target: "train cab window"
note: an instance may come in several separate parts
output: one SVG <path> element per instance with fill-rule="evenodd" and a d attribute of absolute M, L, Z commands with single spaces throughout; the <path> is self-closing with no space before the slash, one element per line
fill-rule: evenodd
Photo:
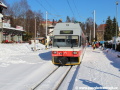
<path fill-rule="evenodd" d="M 71 45 L 72 43 L 73 47 L 77 47 L 78 45 L 78 43 L 79 39 L 78 41 L 78 36 L 72 36 L 72 40 Z"/>
<path fill-rule="evenodd" d="M 67 37 L 63 36 L 56 36 L 55 35 L 54 40 L 53 46 L 56 47 L 62 47 L 66 46 L 65 38 Z"/>
<path fill-rule="evenodd" d="M 55 47 L 78 47 L 78 40 L 79 42 L 78 36 L 67 35 L 63 36 L 59 35 L 61 36 L 54 36 L 53 45 Z"/>

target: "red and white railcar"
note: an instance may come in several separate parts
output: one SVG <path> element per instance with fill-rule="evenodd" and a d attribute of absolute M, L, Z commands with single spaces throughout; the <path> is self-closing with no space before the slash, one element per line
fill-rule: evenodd
<path fill-rule="evenodd" d="M 53 34 L 54 35 L 53 40 L 52 56 L 52 60 L 53 64 L 64 65 L 76 65 L 80 64 L 82 56 L 83 56 L 84 49 L 86 45 L 86 39 L 84 34 L 81 28 L 79 23 L 57 23 L 54 29 Z"/>

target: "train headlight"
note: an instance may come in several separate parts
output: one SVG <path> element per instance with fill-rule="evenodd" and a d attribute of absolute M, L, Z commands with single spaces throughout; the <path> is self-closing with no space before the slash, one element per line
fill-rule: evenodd
<path fill-rule="evenodd" d="M 77 51 L 73 51 L 74 56 L 75 54 L 79 54 L 78 53 Z"/>
<path fill-rule="evenodd" d="M 57 54 L 57 51 L 52 51 L 52 54 Z"/>

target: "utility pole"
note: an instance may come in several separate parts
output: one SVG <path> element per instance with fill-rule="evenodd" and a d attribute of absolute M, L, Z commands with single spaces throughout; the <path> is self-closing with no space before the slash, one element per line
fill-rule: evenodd
<path fill-rule="evenodd" d="M 91 42 L 91 28 L 90 30 L 90 44 Z"/>
<path fill-rule="evenodd" d="M 45 39 L 46 46 L 46 50 L 47 48 L 47 43 L 48 45 L 47 40 L 47 10 L 46 12 L 46 41 Z"/>
<path fill-rule="evenodd" d="M 95 39 L 95 9 L 94 11 L 94 41 Z"/>
<path fill-rule="evenodd" d="M 36 15 L 35 17 L 35 32 L 34 43 L 34 51 L 36 51 Z"/>
<path fill-rule="evenodd" d="M 104 41 L 105 43 L 104 36 L 105 29 L 104 24 L 104 19 L 103 22 L 103 42 L 102 45 L 104 50 Z"/>
<path fill-rule="evenodd" d="M 117 22 L 118 24 L 117 20 L 118 8 L 118 1 L 116 1 L 116 33 L 115 46 L 115 51 L 117 48 L 117 40 L 116 42 L 117 38 L 117 33 L 118 27 L 117 29 L 118 25 Z"/>
<path fill-rule="evenodd" d="M 47 10 L 46 12 L 46 39 L 47 37 Z"/>
<path fill-rule="evenodd" d="M 103 42 L 104 40 L 104 19 L 103 21 Z"/>
<path fill-rule="evenodd" d="M 39 38 L 40 36 L 41 32 L 40 34 L 41 30 L 41 20 L 40 18 L 40 22 L 39 31 Z"/>

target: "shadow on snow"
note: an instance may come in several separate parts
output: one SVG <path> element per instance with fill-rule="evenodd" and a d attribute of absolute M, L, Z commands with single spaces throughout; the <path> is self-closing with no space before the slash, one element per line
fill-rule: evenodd
<path fill-rule="evenodd" d="M 49 61 L 52 59 L 51 52 L 50 50 L 49 52 L 47 52 L 39 54 L 39 57 L 44 60 Z"/>
<path fill-rule="evenodd" d="M 104 53 L 109 60 L 111 61 L 110 64 L 116 68 L 118 68 L 119 72 L 120 70 L 120 59 L 116 56 L 115 56 L 110 53 L 111 54 L 108 53 L 109 51 L 105 52 Z M 119 59 L 119 60 L 118 61 L 118 59 Z"/>
<path fill-rule="evenodd" d="M 102 87 L 104 86 L 100 85 L 97 83 L 87 80 L 83 79 L 78 79 L 81 81 L 82 81 L 83 84 L 88 86 L 91 87 L 95 88 L 98 87 Z M 94 89 L 97 90 L 108 90 L 106 89 Z"/>
<path fill-rule="evenodd" d="M 100 53 L 99 51 L 98 51 L 93 51 L 91 52 Z"/>
<path fill-rule="evenodd" d="M 97 71 L 107 74 L 114 76 L 118 78 L 120 78 L 120 76 L 118 76 L 114 74 L 103 71 L 97 69 L 87 66 L 84 65 L 85 67 L 96 70 Z"/>
<path fill-rule="evenodd" d="M 74 83 L 77 75 L 80 68 L 80 65 L 78 65 L 71 79 L 67 90 L 73 90 Z"/>

